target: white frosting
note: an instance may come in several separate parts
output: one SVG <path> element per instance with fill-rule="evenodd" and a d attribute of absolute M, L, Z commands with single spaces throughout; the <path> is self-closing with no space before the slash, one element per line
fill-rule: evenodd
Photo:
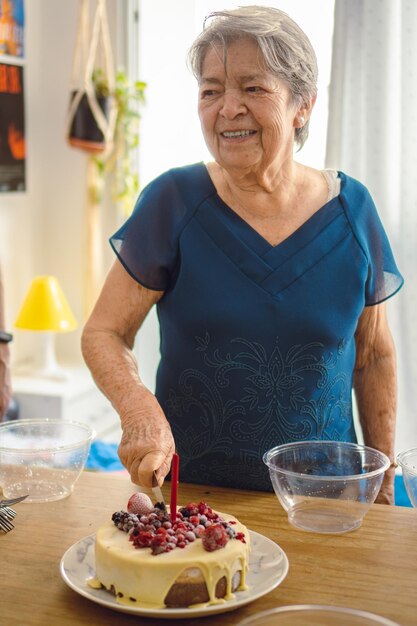
<path fill-rule="evenodd" d="M 218 513 L 225 521 L 236 521 L 232 528 L 237 532 L 244 532 L 246 543 L 236 539 L 230 539 L 224 547 L 209 553 L 203 548 L 202 541 L 198 539 L 190 543 L 184 549 L 176 548 L 169 552 L 153 555 L 150 548 L 135 548 L 129 538 L 129 534 L 120 530 L 110 521 L 99 528 L 96 534 L 95 556 L 96 560 L 96 576 L 99 582 L 109 590 L 113 587 L 119 602 L 152 608 L 161 608 L 165 606 L 164 599 L 172 586 L 182 574 L 186 573 L 186 578 L 205 578 L 209 597 L 209 604 L 223 602 L 233 597 L 232 590 L 232 580 L 237 571 L 241 571 L 239 590 L 246 589 L 245 580 L 249 551 L 249 532 L 234 516 Z M 222 577 L 226 577 L 227 587 L 225 599 L 215 598 L 215 586 Z M 93 580 L 90 584 L 94 586 L 98 582 Z"/>

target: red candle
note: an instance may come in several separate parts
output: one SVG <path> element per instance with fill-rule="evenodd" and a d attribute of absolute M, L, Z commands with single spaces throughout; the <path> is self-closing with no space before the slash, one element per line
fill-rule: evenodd
<path fill-rule="evenodd" d="M 171 472 L 171 488 L 170 511 L 171 523 L 174 523 L 176 521 L 177 511 L 177 495 L 178 491 L 179 461 L 179 455 L 175 452 L 172 459 Z"/>

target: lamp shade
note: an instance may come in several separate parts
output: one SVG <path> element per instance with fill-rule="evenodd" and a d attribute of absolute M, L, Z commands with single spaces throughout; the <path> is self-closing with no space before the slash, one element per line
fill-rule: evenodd
<path fill-rule="evenodd" d="M 77 329 L 77 323 L 57 279 L 53 276 L 38 276 L 33 279 L 19 313 L 15 322 L 15 327 L 22 329 L 36 331 L 44 331 L 67 332 Z"/>

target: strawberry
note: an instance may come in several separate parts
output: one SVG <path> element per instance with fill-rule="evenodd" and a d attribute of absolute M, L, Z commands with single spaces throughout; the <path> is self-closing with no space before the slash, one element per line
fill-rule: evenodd
<path fill-rule="evenodd" d="M 229 539 L 226 531 L 222 524 L 212 524 L 206 528 L 202 534 L 202 541 L 204 549 L 209 552 L 217 550 L 225 547 Z"/>
<path fill-rule="evenodd" d="M 128 512 L 141 516 L 150 513 L 153 509 L 153 505 L 151 500 L 147 494 L 139 492 L 135 492 L 130 498 L 128 502 L 127 507 Z"/>

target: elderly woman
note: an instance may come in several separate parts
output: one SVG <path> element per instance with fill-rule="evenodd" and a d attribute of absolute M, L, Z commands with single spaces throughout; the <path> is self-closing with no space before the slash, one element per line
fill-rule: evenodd
<path fill-rule="evenodd" d="M 213 13 L 190 50 L 190 61 L 199 85 L 199 115 L 204 136 L 214 161 L 169 170 L 148 185 L 141 194 L 132 215 L 111 240 L 117 257 L 83 334 L 83 353 L 96 381 L 120 415 L 123 432 L 118 454 L 135 482 L 149 487 L 154 470 L 160 483 L 168 473 L 174 448 L 181 455 L 181 480 L 264 490 L 272 488 L 261 455 L 269 448 L 284 442 L 312 439 L 356 440 L 352 411 L 352 385 L 355 389 L 365 442 L 394 458 L 396 395 L 395 354 L 383 302 L 400 288 L 402 281 L 370 195 L 362 184 L 341 172 L 316 170 L 293 161 L 294 142 L 301 148 L 307 136 L 309 119 L 316 99 L 317 60 L 308 38 L 287 15 L 276 9 L 257 6 Z M 157 306 L 162 341 L 155 396 L 143 385 L 132 350 L 137 331 L 153 305 Z M 385 477 L 378 501 L 393 502 L 393 472 Z"/>

